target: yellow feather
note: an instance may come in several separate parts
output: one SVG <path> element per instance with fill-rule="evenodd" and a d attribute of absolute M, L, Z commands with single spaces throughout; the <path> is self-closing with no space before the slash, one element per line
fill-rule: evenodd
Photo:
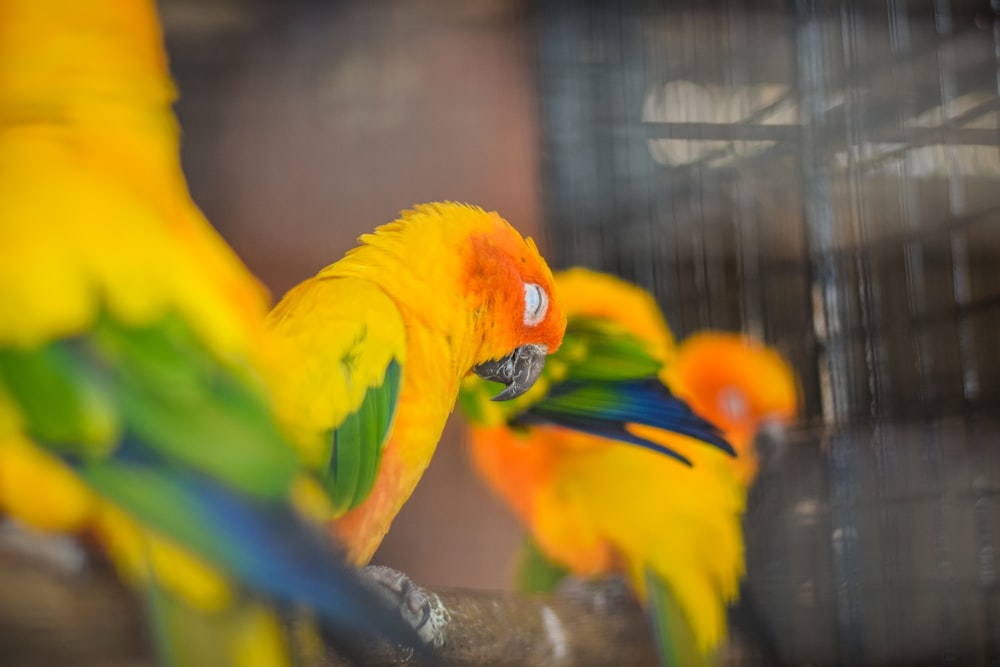
<path fill-rule="evenodd" d="M 178 129 L 169 108 L 175 92 L 167 72 L 153 4 L 123 0 L 80 3 L 69 0 L 6 0 L 0 10 L 0 247 L 5 249 L 0 267 L 0 343 L 28 346 L 82 331 L 92 324 L 99 308 L 105 307 L 127 324 L 149 323 L 171 309 L 188 319 L 194 329 L 221 353 L 249 349 L 246 327 L 263 315 L 266 294 L 191 203 L 179 164 Z"/>
<path fill-rule="evenodd" d="M 608 571 L 618 561 L 612 559 L 604 568 L 585 570 L 579 567 L 580 540 L 590 544 L 590 554 L 596 549 L 593 543 L 600 540 L 621 557 L 637 592 L 642 598 L 647 568 L 668 582 L 691 619 L 699 645 L 704 651 L 712 650 L 725 633 L 724 604 L 734 598 L 743 569 L 743 545 L 740 519 L 744 506 L 744 494 L 724 454 L 702 446 L 694 468 L 686 468 L 655 452 L 565 431 L 559 434 L 541 433 L 533 441 L 536 446 L 559 446 L 561 451 L 552 474 L 553 484 L 562 500 L 562 518 L 550 517 L 548 527 L 559 526 L 565 541 L 567 526 L 585 526 L 589 534 L 575 534 L 576 543 L 567 547 L 575 553 L 563 561 L 579 574 L 596 574 Z M 661 435 L 658 440 L 688 454 L 673 438 L 666 443 Z M 547 526 L 537 525 L 540 532 Z"/>
<path fill-rule="evenodd" d="M 239 631 L 233 634 L 233 652 L 234 658 L 233 667 L 274 667 L 286 664 L 288 653 L 284 629 L 272 611 L 259 605 L 249 607 L 240 622 Z"/>
<path fill-rule="evenodd" d="M 267 318 L 273 337 L 269 383 L 279 418 L 288 425 L 307 462 L 314 466 L 320 465 L 329 455 L 329 430 L 343 422 L 348 414 L 358 409 L 368 388 L 382 385 L 384 372 L 391 359 L 406 363 L 406 333 L 401 315 L 394 302 L 372 283 L 354 278 L 315 277 L 302 283 L 289 292 Z"/>
<path fill-rule="evenodd" d="M 673 335 L 654 298 L 649 292 L 613 276 L 580 267 L 575 267 L 556 274 L 558 289 L 567 313 L 576 316 L 584 316 L 601 319 L 621 325 L 629 332 L 650 346 L 649 351 L 654 358 L 668 365 L 674 357 L 675 345 Z"/>
<path fill-rule="evenodd" d="M 189 552 L 155 532 L 146 528 L 109 503 L 103 502 L 93 525 L 119 568 L 134 584 L 141 584 L 151 578 L 161 587 L 202 612 L 218 612 L 225 608 L 232 600 L 230 584 L 217 570 Z"/>
<path fill-rule="evenodd" d="M 97 505 L 96 497 L 63 462 L 53 455 L 41 449 L 22 436 L 13 435 L 0 438 L 0 511 L 16 518 L 33 527 L 49 531 L 68 532 L 79 530 L 91 519 Z"/>

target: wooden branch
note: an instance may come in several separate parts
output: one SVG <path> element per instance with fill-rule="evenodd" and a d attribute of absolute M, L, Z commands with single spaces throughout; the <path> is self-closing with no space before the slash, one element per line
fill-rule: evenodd
<path fill-rule="evenodd" d="M 38 667 L 44 665 L 106 665 L 110 667 L 134 667 L 151 664 L 146 658 L 146 634 L 138 601 L 117 581 L 111 571 L 74 573 L 60 571 L 49 564 L 16 553 L 0 550 L 0 654 L 2 663 L 11 667 Z"/>
<path fill-rule="evenodd" d="M 501 667 L 539 667 L 546 666 L 589 667 L 657 664 L 645 615 L 621 586 L 580 587 L 556 596 L 524 596 L 494 592 L 458 590 L 436 592 L 452 618 L 445 629 L 446 645 L 434 655 L 433 664 L 451 667 L 468 667 L 486 665 Z M 419 665 L 419 663 L 381 645 L 366 655 L 365 664 Z M 332 659 L 326 665 L 339 667 L 349 664 Z"/>
<path fill-rule="evenodd" d="M 467 591 L 438 591 L 438 595 L 452 617 L 445 630 L 446 644 L 434 658 L 434 665 L 459 666 L 485 665 L 595 667 L 602 665 L 652 665 L 656 664 L 644 614 L 620 586 L 580 587 L 554 597 L 528 597 L 502 593 Z M 33 557 L 0 549 L 0 654 L 4 665 L 22 667 L 62 664 L 132 667 L 152 665 L 140 606 L 131 593 L 119 583 L 112 572 L 85 570 L 80 573 L 62 571 Z M 379 645 L 363 655 L 361 665 L 417 665 L 401 652 Z M 321 663 L 326 667 L 338 667 L 348 664 L 331 651 Z"/>

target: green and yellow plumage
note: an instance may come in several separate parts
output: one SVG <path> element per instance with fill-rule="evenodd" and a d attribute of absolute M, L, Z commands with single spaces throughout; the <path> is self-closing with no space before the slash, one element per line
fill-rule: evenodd
<path fill-rule="evenodd" d="M 269 315 L 272 370 L 267 376 L 280 418 L 300 444 L 304 456 L 322 478 L 336 509 L 330 514 L 336 534 L 345 541 L 350 558 L 357 563 L 367 562 L 428 464 L 457 397 L 460 381 L 477 364 L 502 357 L 524 345 L 537 345 L 553 352 L 560 344 L 565 323 L 559 303 L 553 296 L 540 322 L 525 323 L 525 285 L 533 284 L 553 295 L 551 273 L 531 239 L 524 240 L 504 218 L 473 206 L 447 202 L 420 205 L 360 239 L 361 244 L 342 259 L 290 290 Z"/>
<path fill-rule="evenodd" d="M 170 108 L 175 93 L 167 69 L 154 3 L 125 0 L 0 0 L 0 511 L 38 530 L 95 533 L 125 578 L 143 593 L 161 660 L 172 665 L 284 665 L 293 658 L 279 610 L 297 605 L 310 609 L 335 634 L 374 633 L 410 636 L 340 561 L 337 553 L 304 518 L 299 506 L 315 485 L 272 415 L 268 394 L 259 379 L 267 295 L 190 200 L 179 162 L 178 128 Z"/>

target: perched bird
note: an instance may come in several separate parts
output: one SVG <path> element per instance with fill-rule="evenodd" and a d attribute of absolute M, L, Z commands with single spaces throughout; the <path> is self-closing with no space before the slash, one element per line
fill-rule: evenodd
<path fill-rule="evenodd" d="M 268 376 L 278 415 L 301 447 L 303 456 L 323 480 L 335 510 L 329 516 L 353 563 L 366 564 L 428 465 L 457 396 L 461 381 L 471 370 L 507 385 L 496 399 L 509 400 L 526 392 L 541 374 L 547 354 L 559 349 L 566 323 L 550 271 L 531 239 L 525 239 L 500 215 L 467 205 L 449 202 L 420 205 L 359 239 L 361 244 L 341 259 L 290 290 L 269 315 L 273 369 Z"/>
<path fill-rule="evenodd" d="M 206 221 L 189 197 L 179 161 L 178 128 L 170 108 L 176 93 L 169 76 L 154 2 L 131 0 L 0 0 L 0 512 L 36 530 L 72 533 L 88 531 L 99 539 L 125 579 L 142 594 L 162 663 L 182 665 L 279 665 L 291 662 L 292 643 L 282 621 L 286 611 L 303 608 L 336 638 L 375 634 L 403 641 L 415 636 L 343 561 L 341 554 L 306 515 L 316 512 L 318 488 L 274 420 L 255 351 L 263 340 L 267 298 L 263 289 Z"/>
<path fill-rule="evenodd" d="M 754 474 L 753 436 L 766 420 L 790 421 L 796 407 L 797 391 L 792 371 L 775 352 L 733 334 L 697 334 L 677 346 L 651 294 L 614 277 L 578 268 L 555 275 L 569 320 L 562 349 L 551 358 L 535 389 L 511 404 L 490 403 L 488 383 L 471 379 L 464 384 L 460 402 L 472 425 L 470 439 L 474 466 L 528 527 L 531 538 L 522 558 L 519 586 L 535 590 L 549 590 L 566 572 L 589 576 L 623 572 L 650 611 L 664 664 L 689 666 L 710 663 L 725 632 L 725 607 L 736 595 L 744 570 L 741 520 L 747 488 Z"/>

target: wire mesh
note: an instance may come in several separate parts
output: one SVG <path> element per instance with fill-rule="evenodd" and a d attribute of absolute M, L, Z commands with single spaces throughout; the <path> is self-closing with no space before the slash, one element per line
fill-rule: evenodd
<path fill-rule="evenodd" d="M 654 291 L 679 337 L 705 327 L 746 330 L 777 346 L 795 364 L 802 383 L 805 416 L 783 455 L 764 470 L 752 497 L 747 523 L 749 595 L 782 659 L 813 664 L 1000 664 L 1000 609 L 995 548 L 1000 531 L 1000 348 L 995 344 L 1000 326 L 1000 7 L 983 2 L 926 1 L 638 3 L 545 1 L 538 7 L 539 67 L 551 257 L 560 266 L 581 264 L 617 273 Z"/>

